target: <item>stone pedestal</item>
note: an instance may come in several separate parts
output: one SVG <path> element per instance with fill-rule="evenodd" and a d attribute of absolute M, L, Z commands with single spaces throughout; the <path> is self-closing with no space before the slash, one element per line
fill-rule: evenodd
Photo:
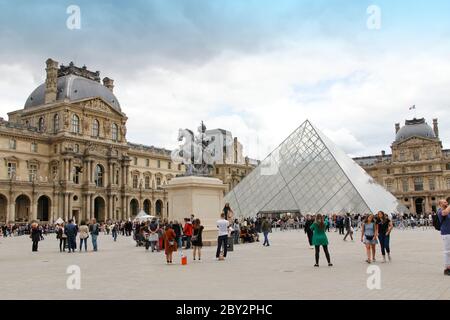
<path fill-rule="evenodd" d="M 194 218 L 200 219 L 201 223 L 204 227 L 203 234 L 203 242 L 205 246 L 210 245 L 214 245 L 217 241 L 217 236 L 218 232 L 216 224 L 220 217 L 224 204 L 224 192 L 226 187 L 220 179 L 207 177 L 190 176 L 184 177 L 177 177 L 170 180 L 168 184 L 164 187 L 168 192 L 169 212 L 169 221 L 174 221 L 183 222 L 185 218 L 190 218 L 191 214 L 194 214 Z"/>

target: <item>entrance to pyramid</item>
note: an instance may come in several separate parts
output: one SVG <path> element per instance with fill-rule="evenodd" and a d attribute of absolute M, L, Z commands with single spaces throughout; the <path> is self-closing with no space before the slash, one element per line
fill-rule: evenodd
<path fill-rule="evenodd" d="M 242 217 L 256 217 L 259 212 L 298 212 L 305 214 L 359 213 L 363 214 L 371 212 L 376 214 L 379 210 L 389 213 L 402 213 L 407 212 L 407 208 L 401 205 L 393 195 L 380 185 L 342 150 L 310 122 L 306 120 L 280 145 L 274 150 L 249 174 L 225 196 L 225 202 L 229 202 L 236 215 Z"/>

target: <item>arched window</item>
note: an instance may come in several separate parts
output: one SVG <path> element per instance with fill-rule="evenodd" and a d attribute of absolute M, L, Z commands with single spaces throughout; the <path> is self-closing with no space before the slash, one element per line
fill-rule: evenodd
<path fill-rule="evenodd" d="M 111 130 L 112 132 L 112 140 L 114 141 L 118 141 L 118 128 L 117 124 L 113 123 L 112 126 Z"/>
<path fill-rule="evenodd" d="M 102 187 L 103 185 L 103 178 L 104 170 L 102 166 L 98 164 L 97 166 L 96 164 L 95 177 L 95 183 L 97 187 Z"/>
<path fill-rule="evenodd" d="M 92 131 L 92 136 L 94 137 L 98 137 L 99 135 L 99 123 L 97 119 L 95 119 L 93 120 Z"/>
<path fill-rule="evenodd" d="M 72 133 L 80 133 L 80 122 L 79 117 L 75 114 L 73 114 L 72 117 Z"/>
<path fill-rule="evenodd" d="M 145 189 L 150 189 L 150 176 L 146 175 L 148 176 L 145 176 Z"/>
<path fill-rule="evenodd" d="M 53 125 L 54 133 L 57 133 L 59 130 L 59 115 L 57 114 L 55 114 L 53 120 Z"/>
<path fill-rule="evenodd" d="M 38 130 L 41 132 L 45 131 L 44 130 L 44 118 L 42 117 L 39 118 L 38 126 Z"/>

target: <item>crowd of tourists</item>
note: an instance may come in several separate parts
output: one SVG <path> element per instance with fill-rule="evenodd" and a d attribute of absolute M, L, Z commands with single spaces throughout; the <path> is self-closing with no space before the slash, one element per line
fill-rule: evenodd
<path fill-rule="evenodd" d="M 233 211 L 227 203 L 224 208 L 217 223 L 217 243 L 216 258 L 221 261 L 226 258 L 230 240 L 233 244 L 260 242 L 259 233 L 264 235 L 263 246 L 270 247 L 269 234 L 275 230 L 302 230 L 306 235 L 310 247 L 315 250 L 315 267 L 319 267 L 320 253 L 321 246 L 329 266 L 333 266 L 328 246 L 327 232 L 339 232 L 344 241 L 350 240 L 355 241 L 354 237 L 360 238 L 365 250 L 366 260 L 368 264 L 376 262 L 377 245 L 379 245 L 382 263 L 392 261 L 390 242 L 391 233 L 396 228 L 419 227 L 440 229 L 444 245 L 444 274 L 450 275 L 450 220 L 448 216 L 450 209 L 446 200 L 440 200 L 438 212 L 420 216 L 387 214 L 380 210 L 377 214 L 344 214 L 324 215 L 320 214 L 294 215 L 286 214 L 280 217 L 259 216 L 255 218 L 235 219 Z M 144 247 L 146 251 L 157 252 L 164 250 L 167 264 L 173 264 L 173 252 L 192 249 L 192 260 L 202 260 L 203 232 L 204 228 L 199 219 L 192 215 L 181 222 L 154 218 L 150 221 L 123 221 L 99 223 L 94 219 L 88 222 L 82 221 L 78 224 L 71 220 L 53 225 L 41 225 L 36 222 L 28 224 L 11 224 L 1 226 L 0 231 L 4 237 L 12 236 L 29 235 L 32 241 L 32 251 L 38 251 L 38 243 L 45 239 L 44 235 L 56 233 L 60 252 L 74 252 L 88 249 L 88 239 L 91 237 L 92 251 L 98 251 L 97 238 L 101 232 L 107 235 L 111 234 L 113 241 L 117 241 L 119 235 L 127 237 L 133 236 L 137 247 Z M 79 244 L 77 248 L 77 238 Z"/>

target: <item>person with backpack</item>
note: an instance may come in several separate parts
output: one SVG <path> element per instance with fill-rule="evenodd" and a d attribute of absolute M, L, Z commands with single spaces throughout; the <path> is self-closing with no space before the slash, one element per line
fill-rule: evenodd
<path fill-rule="evenodd" d="M 439 202 L 439 207 L 437 214 L 438 219 L 435 223 L 435 228 L 440 231 L 443 240 L 444 246 L 444 275 L 450 275 L 450 219 L 449 215 L 450 211 L 447 200 L 441 199 Z"/>
<path fill-rule="evenodd" d="M 100 225 L 97 223 L 95 218 L 93 218 L 92 221 L 91 225 L 89 226 L 89 230 L 91 234 L 92 239 L 93 251 L 97 251 L 97 238 L 99 234 L 100 230 Z"/>
<path fill-rule="evenodd" d="M 343 239 L 345 242 L 347 237 L 347 236 L 351 236 L 350 237 L 353 242 L 353 231 L 352 222 L 352 218 L 350 214 L 351 213 L 347 213 L 346 218 L 345 216 L 344 224 L 346 231 L 346 233 Z"/>

